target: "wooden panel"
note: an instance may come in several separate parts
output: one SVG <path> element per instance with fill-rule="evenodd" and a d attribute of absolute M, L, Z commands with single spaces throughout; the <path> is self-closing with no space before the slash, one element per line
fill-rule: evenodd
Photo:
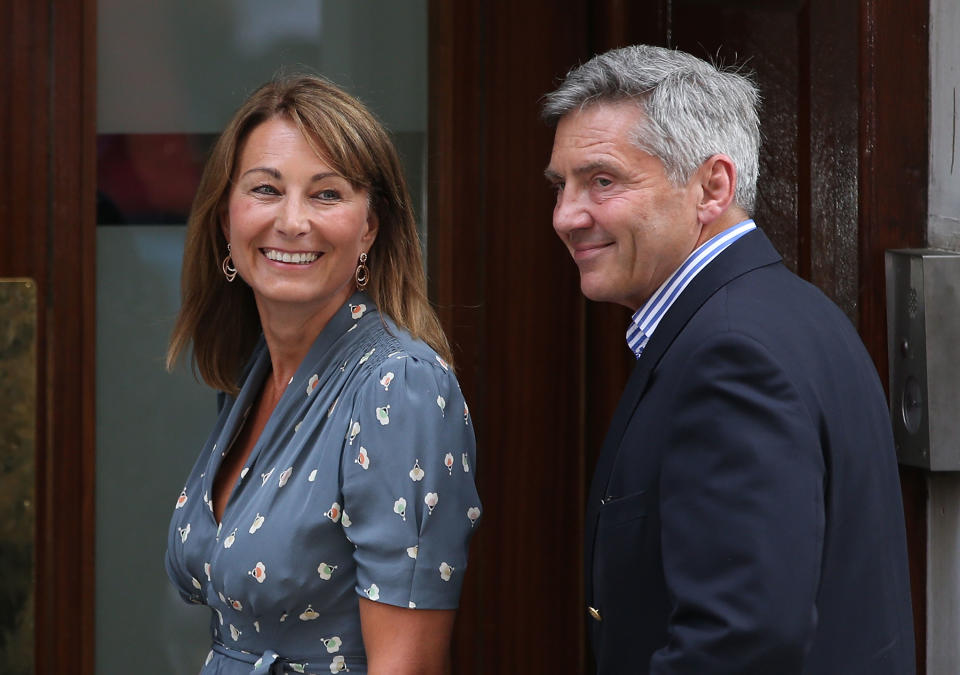
<path fill-rule="evenodd" d="M 496 565 L 492 549 L 497 542 L 485 543 L 491 499 L 486 480 L 488 457 L 485 431 L 487 383 L 482 374 L 487 371 L 481 336 L 484 315 L 483 292 L 485 270 L 481 224 L 483 206 L 482 193 L 484 128 L 482 110 L 484 88 L 482 43 L 478 32 L 483 19 L 478 3 L 432 0 L 429 5 L 428 208 L 428 272 L 430 295 L 454 349 L 455 364 L 459 380 L 474 419 L 478 445 L 478 486 L 486 513 L 474 540 L 454 636 L 453 661 L 456 673 L 475 673 L 478 656 L 493 639 L 485 601 L 497 583 L 486 569 Z"/>
<path fill-rule="evenodd" d="M 860 10 L 860 54 L 859 217 L 860 331 L 885 384 L 889 381 L 886 348 L 886 307 L 883 298 L 885 278 L 883 253 L 885 249 L 920 246 L 925 243 L 928 173 L 928 104 L 929 98 L 928 3 L 902 3 L 891 0 L 862 0 Z M 922 470 L 900 467 L 906 517 L 917 654 L 918 674 L 926 673 L 927 517 L 927 474 Z"/>
<path fill-rule="evenodd" d="M 13 66 L 0 70 L 0 90 L 11 93 L 0 114 L 3 135 L 0 176 L 10 198 L 0 201 L 0 276 L 17 275 L 33 277 L 38 287 L 37 498 L 36 628 L 35 671 L 93 673 L 93 468 L 94 448 L 93 309 L 94 85 L 95 3 L 75 0 L 54 3 L 14 0 L 3 4 L 5 34 L 0 39 L 2 62 Z"/>
<path fill-rule="evenodd" d="M 561 10 L 545 0 L 525 3 L 477 2 L 431 3 L 431 79 L 429 243 L 431 288 L 452 339 L 457 343 L 458 371 L 474 416 L 478 439 L 478 480 L 485 511 L 474 545 L 456 636 L 455 662 L 458 673 L 523 672 L 575 672 L 585 659 L 580 557 L 583 513 L 582 350 L 583 305 L 576 270 L 551 227 L 552 195 L 542 175 L 552 147 L 552 131 L 538 119 L 539 99 L 563 73 L 583 58 L 586 46 L 584 5 L 568 3 Z"/>
<path fill-rule="evenodd" d="M 46 29 L 49 19 L 48 3 L 3 2 L 4 25 L 9 27 L 0 40 L 1 62 L 12 66 L 0 69 L 0 91 L 10 92 L 9 101 L 0 106 L 3 151 L 0 155 L 0 182 L 8 187 L 7 197 L 0 200 L 0 276 L 29 276 L 37 282 L 37 390 L 34 395 L 36 413 L 35 456 L 36 496 L 35 541 L 35 571 L 38 582 L 35 588 L 35 635 L 41 635 L 50 625 L 52 614 L 48 608 L 52 589 L 45 583 L 50 566 L 49 548 L 44 527 L 50 510 L 45 499 L 44 482 L 47 460 L 44 450 L 48 445 L 45 422 L 48 412 L 47 398 L 40 393 L 46 377 L 46 319 L 49 288 L 46 277 L 47 224 L 49 216 L 47 131 L 49 122 L 46 92 L 48 82 L 49 38 Z M 49 672 L 48 645 L 35 640 L 33 657 L 36 673 Z"/>
<path fill-rule="evenodd" d="M 50 556 L 56 563 L 52 586 L 56 595 L 52 604 L 57 631 L 78 642 L 72 653 L 57 645 L 55 669 L 94 673 L 95 441 L 95 143 L 96 3 L 80 0 L 52 3 L 51 137 L 53 161 L 51 165 L 51 229 L 49 282 L 52 293 L 49 330 L 47 395 L 54 415 L 48 420 L 49 462 L 46 480 L 47 494 L 54 497 L 47 533 L 51 543 Z"/>
<path fill-rule="evenodd" d="M 861 332 L 883 380 L 887 381 L 886 332 L 886 304 L 881 301 L 885 280 L 883 250 L 924 245 L 927 213 L 929 66 L 927 40 L 928 7 L 926 3 L 902 3 L 891 0 L 864 0 L 861 10 L 860 103 L 863 119 L 860 129 L 860 268 Z"/>
<path fill-rule="evenodd" d="M 591 55 L 601 53 L 611 49 L 637 44 L 645 44 L 661 46 L 671 46 L 673 26 L 672 18 L 673 4 L 672 0 L 648 0 L 644 2 L 636 2 L 632 0 L 597 0 L 592 3 L 590 30 L 590 47 Z"/>
<path fill-rule="evenodd" d="M 860 285 L 857 194 L 859 102 L 858 97 L 857 42 L 851 37 L 857 34 L 858 18 L 856 4 L 845 0 L 815 0 L 807 3 L 802 21 L 803 79 L 806 86 L 799 95 L 807 103 L 799 108 L 806 127 L 799 144 L 806 178 L 801 199 L 805 215 L 801 222 L 808 223 L 809 243 L 803 250 L 808 251 L 810 263 L 806 276 L 840 306 L 854 323 L 858 325 L 860 304 L 859 289 Z M 872 302 L 884 304 L 883 282 L 873 289 Z"/>
<path fill-rule="evenodd" d="M 770 238 L 790 268 L 796 271 L 806 265 L 802 260 L 800 241 L 810 239 L 798 214 L 798 121 L 805 113 L 797 107 L 801 69 L 799 58 L 799 6 L 795 3 L 706 3 L 701 0 L 679 0 L 674 7 L 672 37 L 676 47 L 702 58 L 730 66 L 739 66 L 752 73 L 762 95 L 761 116 L 762 142 L 755 220 Z"/>
<path fill-rule="evenodd" d="M 0 201 L 0 235 L 4 244 L 0 248 L 0 273 L 4 276 L 34 276 L 38 265 L 43 265 L 47 236 L 47 170 L 46 135 L 48 128 L 47 89 L 48 77 L 47 72 L 49 40 L 45 30 L 50 16 L 46 2 L 3 2 L 4 21 L 1 25 L 9 27 L 0 44 L 0 63 L 10 65 L 0 69 L 0 91 L 4 91 L 4 101 L 0 108 L 0 136 L 4 150 L 0 159 L 0 174 L 6 193 Z"/>

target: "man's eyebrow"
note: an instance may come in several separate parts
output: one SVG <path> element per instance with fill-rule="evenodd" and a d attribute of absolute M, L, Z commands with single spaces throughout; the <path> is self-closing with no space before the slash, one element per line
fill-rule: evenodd
<path fill-rule="evenodd" d="M 597 172 L 619 173 L 618 167 L 610 162 L 602 161 L 595 161 L 574 168 L 571 173 L 576 176 L 588 175 Z M 549 167 L 543 172 L 548 181 L 555 182 L 563 182 L 563 176 Z"/>
<path fill-rule="evenodd" d="M 544 175 L 547 180 L 552 183 L 562 182 L 562 176 L 558 173 L 549 167 L 544 170 Z"/>

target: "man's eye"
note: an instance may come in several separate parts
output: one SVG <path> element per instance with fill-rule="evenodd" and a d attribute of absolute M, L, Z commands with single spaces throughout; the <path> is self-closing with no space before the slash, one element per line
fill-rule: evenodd
<path fill-rule="evenodd" d="M 596 180 L 597 185 L 601 187 L 607 187 L 612 185 L 612 180 L 602 177 L 597 177 Z"/>

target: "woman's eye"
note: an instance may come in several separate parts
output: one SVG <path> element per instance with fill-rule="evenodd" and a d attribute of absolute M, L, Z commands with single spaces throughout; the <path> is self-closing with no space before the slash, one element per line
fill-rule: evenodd
<path fill-rule="evenodd" d="M 272 185 L 266 184 L 262 184 L 253 188 L 252 192 L 256 194 L 273 196 L 280 194 Z"/>
<path fill-rule="evenodd" d="M 328 201 L 332 201 L 340 199 L 340 194 L 338 191 L 331 189 L 326 189 L 317 193 L 317 197 L 322 200 Z"/>

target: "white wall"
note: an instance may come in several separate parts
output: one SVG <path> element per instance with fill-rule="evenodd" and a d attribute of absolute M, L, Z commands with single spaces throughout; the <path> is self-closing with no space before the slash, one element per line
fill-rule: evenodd
<path fill-rule="evenodd" d="M 960 2 L 956 0 L 931 0 L 930 27 L 930 64 L 931 94 L 930 117 L 930 172 L 928 237 L 929 246 L 960 251 L 960 38 Z"/>
<path fill-rule="evenodd" d="M 930 149 L 927 239 L 931 247 L 960 251 L 960 38 L 960 2 L 956 0 L 930 0 Z M 929 481 L 927 589 L 913 589 L 914 594 L 927 592 L 927 674 L 932 675 L 960 674 L 960 534 L 960 472 L 930 473 Z"/>

